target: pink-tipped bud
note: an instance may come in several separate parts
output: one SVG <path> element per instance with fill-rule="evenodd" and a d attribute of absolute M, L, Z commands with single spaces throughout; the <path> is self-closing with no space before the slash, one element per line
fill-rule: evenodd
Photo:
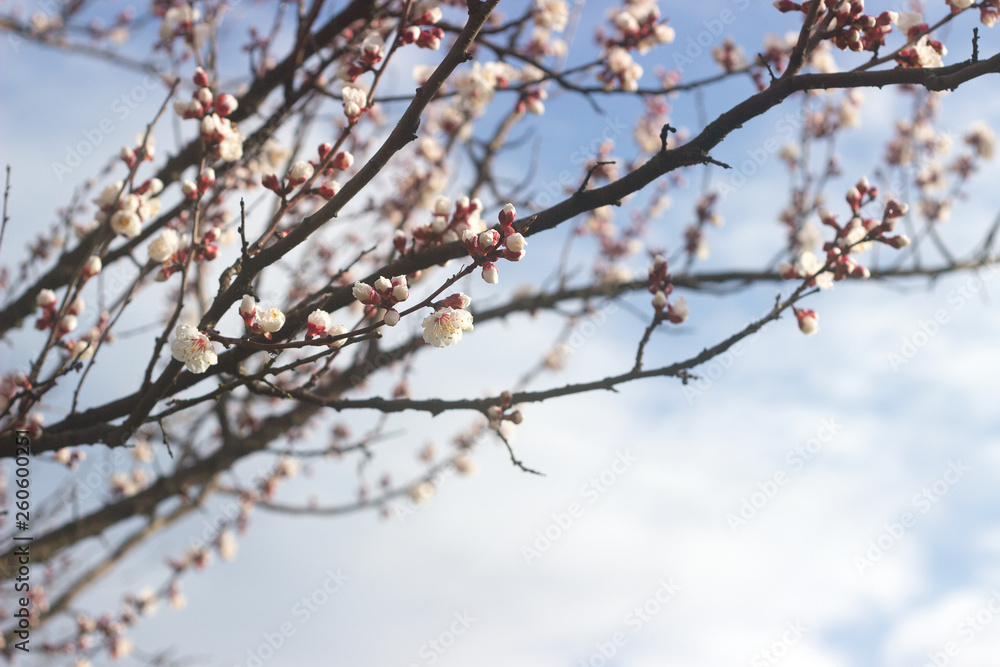
<path fill-rule="evenodd" d="M 333 166 L 335 169 L 342 170 L 350 168 L 354 162 L 354 155 L 348 151 L 339 151 L 333 161 Z"/>
<path fill-rule="evenodd" d="M 901 249 L 910 245 L 911 241 L 906 235 L 900 235 L 898 236 L 885 238 L 884 240 L 887 244 L 896 249 Z"/>
<path fill-rule="evenodd" d="M 397 325 L 400 320 L 400 315 L 395 309 L 389 309 L 385 314 L 383 319 L 386 325 L 393 327 Z"/>
<path fill-rule="evenodd" d="M 480 233 L 478 240 L 480 248 L 487 250 L 492 248 L 499 242 L 500 234 L 495 230 L 488 230 Z"/>
<path fill-rule="evenodd" d="M 233 113 L 238 107 L 238 102 L 235 96 L 228 93 L 224 93 L 217 98 L 215 102 L 215 112 L 221 117 L 227 117 Z"/>
<path fill-rule="evenodd" d="M 408 244 L 408 236 L 405 231 L 398 229 L 394 232 L 393 240 L 393 244 L 398 253 L 404 253 Z"/>
<path fill-rule="evenodd" d="M 207 73 L 202 67 L 197 67 L 194 72 L 193 79 L 194 85 L 200 87 L 198 88 L 204 87 L 209 85 L 209 81 Z"/>
<path fill-rule="evenodd" d="M 493 284 L 497 284 L 499 281 L 499 275 L 497 267 L 492 262 L 488 262 L 483 265 L 482 277 L 486 283 Z"/>
<path fill-rule="evenodd" d="M 444 306 L 455 309 L 467 309 L 471 302 L 471 297 L 463 293 L 459 292 L 451 295 L 443 300 Z"/>
<path fill-rule="evenodd" d="M 498 216 L 499 221 L 502 226 L 508 226 L 512 224 L 516 216 L 516 210 L 512 203 L 507 203 Z"/>
<path fill-rule="evenodd" d="M 813 309 L 799 309 L 795 308 L 794 312 L 798 322 L 799 329 L 806 335 L 813 335 L 819 330 L 818 319 L 818 314 Z"/>

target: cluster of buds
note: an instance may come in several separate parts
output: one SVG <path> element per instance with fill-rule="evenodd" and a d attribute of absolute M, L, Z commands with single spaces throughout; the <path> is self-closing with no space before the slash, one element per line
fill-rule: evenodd
<path fill-rule="evenodd" d="M 395 326 L 400 321 L 400 314 L 395 310 L 395 306 L 408 298 L 409 294 L 406 276 L 397 276 L 390 279 L 381 276 L 375 281 L 373 286 L 359 281 L 353 285 L 353 295 L 359 302 L 372 309 L 381 308 L 386 310 L 383 318 L 386 325 Z"/>
<path fill-rule="evenodd" d="M 103 335 L 105 342 L 112 342 L 116 339 L 115 335 L 106 332 L 110 319 L 110 313 L 102 310 L 98 322 L 77 340 L 67 339 L 60 340 L 58 344 L 67 351 L 73 361 L 84 361 L 92 358 Z"/>
<path fill-rule="evenodd" d="M 331 199 L 340 190 L 340 184 L 332 178 L 335 172 L 349 169 L 354 163 L 354 157 L 349 151 L 343 150 L 332 155 L 333 147 L 328 143 L 323 143 L 318 146 L 319 161 L 297 161 L 290 168 L 284 179 L 279 179 L 276 174 L 269 174 L 262 179 L 262 185 L 283 197 L 290 193 L 297 187 L 314 178 L 318 168 L 323 178 L 317 186 L 311 189 L 310 193 L 322 197 L 327 200 Z"/>
<path fill-rule="evenodd" d="M 345 86 L 341 91 L 344 111 L 345 115 L 350 123 L 356 123 L 365 112 L 369 110 L 368 101 L 368 93 L 365 89 L 354 86 Z"/>
<path fill-rule="evenodd" d="M 500 429 L 502 422 L 508 421 L 515 425 L 521 424 L 524 418 L 522 412 L 518 409 L 512 407 L 513 399 L 512 395 L 510 391 L 503 391 L 500 396 L 500 404 L 491 406 L 487 410 L 487 417 L 489 421 L 489 428 L 495 430 Z"/>
<path fill-rule="evenodd" d="M 545 109 L 544 102 L 548 97 L 547 93 L 544 89 L 537 87 L 532 87 L 524 90 L 521 94 L 516 106 L 517 113 L 529 113 L 537 115 L 542 115 Z"/>
<path fill-rule="evenodd" d="M 467 230 L 478 234 L 485 230 L 485 224 L 480 217 L 483 210 L 483 203 L 477 198 L 460 197 L 455 203 L 453 211 L 450 199 L 444 196 L 440 196 L 435 200 L 431 222 L 413 230 L 412 234 L 415 244 L 414 250 L 418 251 L 428 247 L 460 240 Z M 395 235 L 394 242 L 397 250 L 403 254 L 407 245 L 407 239 L 405 233 Z"/>
<path fill-rule="evenodd" d="M 120 158 L 126 165 L 130 169 L 135 166 L 137 161 L 153 161 L 155 152 L 155 137 L 151 134 L 147 137 L 144 131 L 136 136 L 135 147 L 123 146 L 120 152 Z"/>
<path fill-rule="evenodd" d="M 178 37 L 194 49 L 199 49 L 206 42 L 212 27 L 206 22 L 201 21 L 201 11 L 189 5 L 183 4 L 163 9 L 163 14 L 158 14 L 162 7 L 157 7 L 158 3 L 154 3 L 154 14 L 162 15 L 163 19 L 159 29 L 159 37 L 162 43 L 168 46 Z"/>
<path fill-rule="evenodd" d="M 676 35 L 673 29 L 660 21 L 660 12 L 656 2 L 629 0 L 624 7 L 611 11 L 609 18 L 616 31 L 608 36 L 600 27 L 597 32 L 597 41 L 606 48 L 619 47 L 629 50 L 636 49 L 641 55 L 658 45 L 673 42 Z"/>
<path fill-rule="evenodd" d="M 624 48 L 615 46 L 609 49 L 604 57 L 604 69 L 598 73 L 598 79 L 603 83 L 606 90 L 613 90 L 617 87 L 626 91 L 634 91 L 638 89 L 638 81 L 643 73 L 643 68 L 633 60 L 628 51 Z"/>
<path fill-rule="evenodd" d="M 77 297 L 67 306 L 65 314 L 59 319 L 57 295 L 51 289 L 42 289 L 36 297 L 36 304 L 41 311 L 39 318 L 35 322 L 36 329 L 43 330 L 52 328 L 56 330 L 56 335 L 61 337 L 75 330 L 77 326 L 77 316 L 82 313 L 85 308 L 85 303 L 82 297 Z"/>
<path fill-rule="evenodd" d="M 676 298 L 673 303 L 669 303 L 669 297 L 673 290 L 673 285 L 668 270 L 667 260 L 662 255 L 656 255 L 648 273 L 648 291 L 653 294 L 652 304 L 658 317 L 662 317 L 675 324 L 681 324 L 687 319 L 690 313 L 685 297 Z"/>
<path fill-rule="evenodd" d="M 281 309 L 275 306 L 262 310 L 258 309 L 258 303 L 252 295 L 244 295 L 239 308 L 239 312 L 245 324 L 247 334 L 263 334 L 266 339 L 270 340 L 273 334 L 280 330 L 284 326 L 286 318 Z"/>
<path fill-rule="evenodd" d="M 54 460 L 58 463 L 67 467 L 71 470 L 77 469 L 79 463 L 86 459 L 86 452 L 80 449 L 75 449 L 68 447 L 63 447 L 55 452 L 54 456 Z"/>
<path fill-rule="evenodd" d="M 197 200 L 215 184 L 216 180 L 215 170 L 210 167 L 205 167 L 198 176 L 197 180 L 193 181 L 189 179 L 184 180 L 181 185 L 182 194 L 187 198 L 193 200 Z"/>
<path fill-rule="evenodd" d="M 926 33 L 930 30 L 930 26 L 924 21 L 919 13 L 913 12 L 905 12 L 899 16 L 898 27 L 905 35 L 910 45 L 902 49 L 896 54 L 895 59 L 898 64 L 905 68 L 934 67 L 942 65 L 942 56 L 947 55 L 947 49 L 940 41 L 932 39 Z"/>
<path fill-rule="evenodd" d="M 108 222 L 114 232 L 130 239 L 137 236 L 142 232 L 142 223 L 158 215 L 162 205 L 156 196 L 163 190 L 163 183 L 157 178 L 147 180 L 130 194 L 123 194 L 123 182 L 119 181 L 105 187 L 98 198 L 92 200 L 100 209 L 94 218 L 100 223 Z"/>
<path fill-rule="evenodd" d="M 851 0 L 840 4 L 836 12 L 836 22 L 831 28 L 830 38 L 839 49 L 857 51 L 875 51 L 884 44 L 886 35 L 891 31 L 898 18 L 898 13 L 890 11 L 884 11 L 876 17 L 864 13 L 864 0 Z M 773 4 L 781 13 L 796 12 L 808 13 L 811 8 L 812 0 L 800 4 L 789 0 L 776 0 Z M 823 19 L 829 8 L 825 0 L 818 0 L 820 5 L 816 14 L 817 23 Z"/>
<path fill-rule="evenodd" d="M 193 78 L 196 89 L 191 100 L 175 100 L 173 107 L 176 114 L 184 119 L 200 119 L 200 134 L 209 152 L 226 162 L 233 162 L 242 158 L 244 137 L 234 123 L 227 118 L 239 107 L 235 96 L 225 93 L 215 97 L 209 85 L 208 74 L 199 66 L 195 71 Z"/>
<path fill-rule="evenodd" d="M 310 314 L 307 320 L 307 332 L 305 336 L 306 340 L 319 337 L 323 337 L 342 336 L 348 332 L 347 326 L 341 325 L 333 325 L 331 317 L 329 313 L 323 310 L 317 309 Z M 329 348 L 340 348 L 344 343 L 346 339 L 340 338 L 329 343 Z"/>
<path fill-rule="evenodd" d="M 847 192 L 846 199 L 852 211 L 852 218 L 842 226 L 831 212 L 822 209 L 819 214 L 822 223 L 836 231 L 834 239 L 824 244 L 825 262 L 808 251 L 802 252 L 794 265 L 784 263 L 779 266 L 779 271 L 784 279 L 809 279 L 808 285 L 830 290 L 833 282 L 843 280 L 849 277 L 864 279 L 870 277 L 870 271 L 864 266 L 857 263 L 851 254 L 866 251 L 873 241 L 883 243 L 897 249 L 905 248 L 911 242 L 906 235 L 888 236 L 895 230 L 897 219 L 906 214 L 909 206 L 890 198 L 885 204 L 881 220 L 861 217 L 860 212 L 862 205 L 873 200 L 878 196 L 878 189 L 869 185 L 867 179 L 863 178 Z"/>
<path fill-rule="evenodd" d="M 499 231 L 490 229 L 477 234 L 470 229 L 463 232 L 461 242 L 473 258 L 482 263 L 482 276 L 485 282 L 496 285 L 499 281 L 499 271 L 493 262 L 502 258 L 512 262 L 520 261 L 525 255 L 527 242 L 522 234 L 514 230 L 513 223 L 516 216 L 516 211 L 512 203 L 507 203 L 498 215 Z"/>
<path fill-rule="evenodd" d="M 434 50 L 439 49 L 445 32 L 440 28 L 433 26 L 441 20 L 443 14 L 440 8 L 436 6 L 431 6 L 423 11 L 410 26 L 403 28 L 400 38 L 400 43 L 404 45 L 415 44 L 419 47 Z"/>
<path fill-rule="evenodd" d="M 338 77 L 343 80 L 352 83 L 360 76 L 366 72 L 373 70 L 375 65 L 382 61 L 385 55 L 385 47 L 383 37 L 379 34 L 374 32 L 367 35 L 360 45 L 358 55 L 344 64 L 338 72 Z"/>

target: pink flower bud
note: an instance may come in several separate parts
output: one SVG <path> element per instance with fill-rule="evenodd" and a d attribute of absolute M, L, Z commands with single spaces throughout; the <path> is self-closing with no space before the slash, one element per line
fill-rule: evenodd
<path fill-rule="evenodd" d="M 497 284 L 499 281 L 499 275 L 497 267 L 492 263 L 488 262 L 483 266 L 482 275 L 485 282 L 491 284 Z"/>
<path fill-rule="evenodd" d="M 405 276 L 398 276 L 392 279 L 392 287 L 391 296 L 398 302 L 405 301 L 409 295 L 407 282 Z"/>
<path fill-rule="evenodd" d="M 795 308 L 794 312 L 798 321 L 798 325 L 801 331 L 806 335 L 813 335 L 819 330 L 818 319 L 818 315 L 814 310 L 808 309 L 799 309 Z"/>
<path fill-rule="evenodd" d="M 325 311 L 317 309 L 310 314 L 307 321 L 307 329 L 306 340 L 318 336 L 324 336 L 330 328 L 332 323 L 330 315 Z"/>
<path fill-rule="evenodd" d="M 512 203 L 508 203 L 503 208 L 498 217 L 500 224 L 504 226 L 511 225 L 516 216 L 516 210 Z"/>
<path fill-rule="evenodd" d="M 333 166 L 335 169 L 342 170 L 350 168 L 354 162 L 354 155 L 348 151 L 339 151 L 333 161 Z"/>
<path fill-rule="evenodd" d="M 310 163 L 303 161 L 299 161 L 294 163 L 288 173 L 288 180 L 290 185 L 297 185 L 312 177 L 314 174 L 314 168 Z"/>
<path fill-rule="evenodd" d="M 368 305 L 372 304 L 378 297 L 378 296 L 373 288 L 365 283 L 359 281 L 355 283 L 352 290 L 354 298 L 363 304 Z"/>
<path fill-rule="evenodd" d="M 208 86 L 209 82 L 207 73 L 202 67 L 197 67 L 194 72 L 193 81 L 196 86 L 201 87 Z"/>
<path fill-rule="evenodd" d="M 444 306 L 458 310 L 466 310 L 471 303 L 471 297 L 470 297 L 463 293 L 459 292 L 451 295 L 443 300 Z"/>
<path fill-rule="evenodd" d="M 227 117 L 233 113 L 238 107 L 238 102 L 235 96 L 228 93 L 223 93 L 215 100 L 215 110 L 218 115 L 222 117 Z"/>
<path fill-rule="evenodd" d="M 384 297 L 388 295 L 392 289 L 392 281 L 384 277 L 380 276 L 374 283 L 374 288 L 378 293 L 379 295 Z"/>
<path fill-rule="evenodd" d="M 896 249 L 901 249 L 906 247 L 911 244 L 911 240 L 906 235 L 900 235 L 898 236 L 885 238 L 884 241 L 889 245 Z"/>
<path fill-rule="evenodd" d="M 390 309 L 385 313 L 384 317 L 384 321 L 387 326 L 393 327 L 397 325 L 400 320 L 400 315 L 395 309 Z"/>
<path fill-rule="evenodd" d="M 394 232 L 393 240 L 393 244 L 398 253 L 404 253 L 408 244 L 408 236 L 405 231 L 398 229 Z"/>

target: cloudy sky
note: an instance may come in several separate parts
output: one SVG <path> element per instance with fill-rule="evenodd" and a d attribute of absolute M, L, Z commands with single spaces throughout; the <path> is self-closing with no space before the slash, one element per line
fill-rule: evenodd
<path fill-rule="evenodd" d="M 170 649 L 198 664 L 226 667 L 314 665 L 511 665 L 538 666 L 807 665 L 814 667 L 993 666 L 1000 649 L 1000 508 L 993 491 L 1000 476 L 1000 417 L 996 407 L 1000 318 L 993 302 L 1000 274 L 954 276 L 935 283 L 845 284 L 809 299 L 821 316 L 821 333 L 806 339 L 788 318 L 770 325 L 739 354 L 721 358 L 700 369 L 705 380 L 693 388 L 662 379 L 528 407 L 513 444 L 520 458 L 546 476 L 529 476 L 513 468 L 502 445 L 491 439 L 476 448 L 477 476 L 443 476 L 434 499 L 383 521 L 370 512 L 334 519 L 285 517 L 258 510 L 236 558 L 185 579 L 186 610 L 163 609 L 131 634 L 143 653 Z M 47 224 L 83 175 L 91 175 L 156 112 L 160 92 L 138 101 L 143 77 L 80 58 L 66 59 L 26 44 L 4 45 L 0 82 L 4 160 L 14 166 L 13 224 L 0 259 L 10 262 L 38 225 Z M 508 387 L 539 354 L 538 340 L 555 340 L 556 320 L 543 317 L 478 328 L 455 347 L 423 353 L 411 379 L 414 396 L 482 395 Z M 708 268 L 763 266 L 781 242 L 776 215 L 787 184 L 774 160 L 720 208 L 727 226 L 715 233 Z M 685 358 L 766 312 L 781 286 L 769 285 L 728 298 L 687 294 L 693 316 L 680 332 L 653 338 L 649 363 Z M 660 3 L 679 35 L 676 43 L 642 62 L 650 72 L 729 9 L 737 19 L 724 31 L 753 44 L 798 26 L 765 3 Z M 214 504 L 140 550 L 78 604 L 84 610 L 114 608 L 122 594 L 163 581 L 163 553 L 177 553 L 222 511 Z M 630 369 L 643 323 L 620 309 L 578 345 L 565 372 L 540 376 L 537 389 Z M 378 444 L 377 466 L 404 478 L 419 471 L 413 453 L 430 440 L 446 452 L 453 434 L 470 424 L 469 415 L 401 416 L 388 429 L 407 433 Z M 831 186 L 831 199 L 872 168 L 873 145 L 888 138 L 900 100 L 890 91 L 868 93 L 864 122 L 841 146 L 845 175 Z M 572 124 L 558 122 L 586 105 L 578 98 L 560 96 L 536 125 L 553 148 L 541 165 L 539 184 L 555 177 L 576 145 L 587 145 L 608 119 L 596 115 Z M 945 231 L 966 251 L 997 213 L 996 167 L 983 170 Z M 942 127 L 954 127 L 956 138 L 978 117 L 1000 126 L 990 82 L 983 79 L 947 96 Z M 291 501 L 316 493 L 327 502 L 349 501 L 355 492 L 353 466 L 327 465 L 282 490 Z M 769 134 L 790 103 L 747 125 L 717 150 L 716 158 L 738 163 Z M 108 117 L 114 122 L 100 150 L 61 181 L 52 169 L 67 147 Z M 590 36 L 607 5 L 587 2 L 569 65 L 590 57 Z M 670 245 L 691 216 L 691 196 L 680 191 L 657 233 Z M 749 83 L 733 83 L 706 92 L 708 117 L 752 92 Z M 527 263 L 503 270 L 502 288 L 545 277 L 544 266 Z M 532 238 L 527 260 L 549 256 L 561 247 L 562 231 Z M 15 334 L 15 346 L 0 348 L 6 369 L 26 362 L 29 335 Z M 696 131 L 699 123 L 691 99 L 676 99 L 674 122 Z M 952 63 L 963 59 L 973 21 L 952 28 Z M 93 401 L 111 398 L 115 369 L 95 373 Z M 610 116 L 634 119 L 638 107 L 602 99 Z M 39 461 L 37 479 L 54 485 L 62 473 Z M 691 66 L 691 76 L 712 72 L 711 58 L 702 54 Z M 237 469 L 247 476 L 271 462 L 259 456 Z M 362 413 L 352 425 L 358 433 L 374 425 L 375 415 Z M 991 56 L 1000 42 L 987 30 L 981 52 Z M 119 117 L 121 95 L 137 107 Z M 895 7 L 870 1 L 869 12 Z M 495 364 L 502 354 L 523 364 Z M 492 298 L 479 283 L 473 295 Z"/>

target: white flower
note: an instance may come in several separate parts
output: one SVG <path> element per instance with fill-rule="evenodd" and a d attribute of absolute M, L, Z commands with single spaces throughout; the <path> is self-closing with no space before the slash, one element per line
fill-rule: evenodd
<path fill-rule="evenodd" d="M 165 228 L 161 232 L 159 236 L 151 242 L 147 250 L 151 260 L 158 263 L 163 263 L 169 260 L 178 251 L 180 243 L 180 237 L 176 230 Z"/>
<path fill-rule="evenodd" d="M 95 204 L 102 208 L 108 208 L 115 204 L 122 189 L 123 185 L 122 180 L 108 185 L 103 189 L 100 195 L 97 199 L 93 200 Z"/>
<path fill-rule="evenodd" d="M 265 332 L 270 333 L 276 332 L 282 328 L 285 322 L 285 316 L 279 308 L 275 307 L 271 307 L 262 313 L 259 317 L 260 326 Z"/>
<path fill-rule="evenodd" d="M 569 16 L 569 9 L 565 0 L 537 0 L 532 10 L 532 17 L 535 23 L 541 27 L 557 31 L 561 31 L 565 29 Z"/>
<path fill-rule="evenodd" d="M 121 210 L 115 212 L 112 216 L 110 221 L 111 227 L 116 233 L 124 236 L 130 239 L 139 235 L 142 229 L 141 220 L 138 214 L 132 211 Z"/>
<path fill-rule="evenodd" d="M 816 286 L 822 289 L 832 289 L 834 276 L 831 271 L 825 271 L 816 275 L 819 270 L 823 267 L 824 263 L 811 251 L 804 251 L 800 255 L 795 264 L 795 268 L 802 277 L 814 276 Z"/>
<path fill-rule="evenodd" d="M 193 325 L 183 324 L 178 326 L 175 332 L 175 339 L 171 344 L 171 351 L 173 358 L 184 363 L 188 371 L 198 374 L 203 373 L 212 365 L 216 364 L 218 360 L 213 345 L 207 336 L 197 330 Z"/>
<path fill-rule="evenodd" d="M 443 307 L 426 317 L 421 323 L 424 330 L 423 337 L 426 342 L 435 347 L 441 348 L 458 343 L 461 339 L 463 331 L 473 331 L 473 319 L 471 314 L 466 310 Z"/>

